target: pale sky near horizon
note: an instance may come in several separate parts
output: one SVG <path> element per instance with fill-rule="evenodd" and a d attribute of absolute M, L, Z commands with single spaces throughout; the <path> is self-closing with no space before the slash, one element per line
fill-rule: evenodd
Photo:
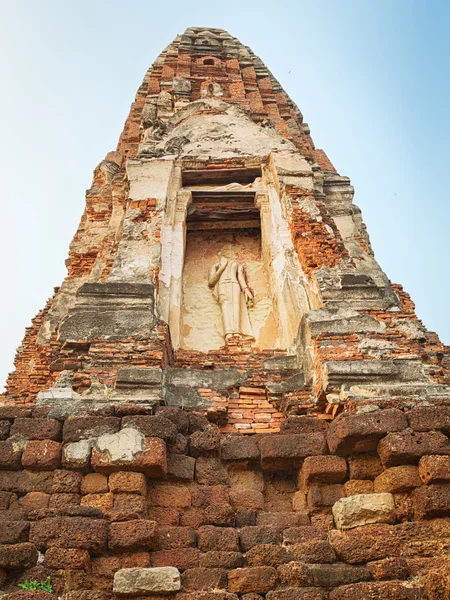
<path fill-rule="evenodd" d="M 317 147 L 325 150 L 340 174 L 349 176 L 356 190 L 355 203 L 361 208 L 378 261 L 392 282 L 401 283 L 414 300 L 419 318 L 450 345 L 450 323 L 448 261 L 450 245 L 448 192 L 445 177 L 450 165 L 450 129 L 448 111 L 450 104 L 450 3 L 444 0 L 281 0 L 277 2 L 228 0 L 224 3 L 163 2 L 103 0 L 0 0 L 0 117 L 1 121 L 0 172 L 2 187 L 2 232 L 0 239 L 2 290 L 0 297 L 0 390 L 12 366 L 15 352 L 30 321 L 65 276 L 64 261 L 84 207 L 84 190 L 90 187 L 93 170 L 109 150 L 114 150 L 131 103 L 148 67 L 173 38 L 191 25 L 224 28 L 251 48 L 262 59 L 303 113 Z"/>

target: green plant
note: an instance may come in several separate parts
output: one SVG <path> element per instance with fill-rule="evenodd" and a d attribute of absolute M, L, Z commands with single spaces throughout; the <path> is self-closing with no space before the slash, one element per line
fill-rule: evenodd
<path fill-rule="evenodd" d="M 53 588 L 51 582 L 50 575 L 44 581 L 40 581 L 34 580 L 29 581 L 27 580 L 20 584 L 17 585 L 25 590 L 34 590 L 45 591 L 51 593 L 53 592 Z M 1 598 L 0 596 L 0 600 L 2 600 Z"/>

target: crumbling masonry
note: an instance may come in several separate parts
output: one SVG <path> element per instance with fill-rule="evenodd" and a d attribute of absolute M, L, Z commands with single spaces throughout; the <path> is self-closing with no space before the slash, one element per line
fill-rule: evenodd
<path fill-rule="evenodd" d="M 189 600 L 267 600 L 450 599 L 450 351 L 415 316 L 413 303 L 399 285 L 391 284 L 377 263 L 348 178 L 338 175 L 325 153 L 315 148 L 300 111 L 253 52 L 223 30 L 190 28 L 168 46 L 144 76 L 117 147 L 96 167 L 81 222 L 70 247 L 67 277 L 28 328 L 0 405 L 0 589 L 7 599 L 107 600 L 126 598 Z M 50 576 L 54 593 L 18 591 L 17 583 Z"/>

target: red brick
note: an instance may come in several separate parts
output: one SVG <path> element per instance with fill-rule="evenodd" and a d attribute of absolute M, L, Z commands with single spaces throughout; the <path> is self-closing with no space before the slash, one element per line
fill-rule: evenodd
<path fill-rule="evenodd" d="M 237 530 L 230 528 L 224 528 L 212 526 L 201 526 L 198 531 L 198 546 L 201 552 L 215 551 L 217 550 L 234 552 L 235 551 L 239 551 L 239 540 Z"/>
<path fill-rule="evenodd" d="M 362 494 L 369 494 L 373 493 L 374 489 L 374 485 L 372 481 L 368 480 L 349 480 L 344 484 L 344 488 L 345 496 L 349 497 L 350 496 Z"/>
<path fill-rule="evenodd" d="M 307 505 L 311 508 L 330 507 L 341 498 L 345 496 L 344 486 L 339 484 L 329 484 L 331 485 L 314 483 L 309 485 L 307 496 Z"/>
<path fill-rule="evenodd" d="M 303 563 L 291 561 L 293 562 L 280 565 L 277 569 L 282 586 L 291 587 L 306 587 L 312 585 L 312 582 L 308 567 Z"/>
<path fill-rule="evenodd" d="M 300 467 L 302 463 L 302 459 L 308 456 L 324 454 L 326 451 L 326 442 L 324 433 L 313 433 L 304 435 L 288 434 L 274 434 L 262 438 L 259 443 L 261 452 L 261 465 L 264 470 L 268 470 L 291 469 Z"/>
<path fill-rule="evenodd" d="M 28 443 L 22 455 L 22 465 L 26 468 L 43 471 L 57 469 L 60 467 L 61 463 L 62 444 L 51 440 L 31 440 Z"/>
<path fill-rule="evenodd" d="M 189 591 L 208 591 L 221 589 L 225 589 L 227 586 L 227 578 L 225 569 L 213 568 L 205 568 L 199 567 L 197 568 L 189 569 L 182 573 L 181 580 L 183 589 Z"/>
<path fill-rule="evenodd" d="M 280 428 L 282 433 L 309 434 L 309 433 L 326 432 L 329 424 L 325 421 L 312 416 L 293 416 L 288 416 L 281 424 Z"/>
<path fill-rule="evenodd" d="M 199 566 L 199 551 L 195 548 L 182 548 L 180 549 L 164 550 L 151 553 L 151 566 L 155 567 L 168 566 L 172 566 L 182 571 L 195 568 Z"/>
<path fill-rule="evenodd" d="M 316 539 L 309 540 L 289 546 L 289 550 L 294 560 L 306 563 L 310 563 L 314 564 L 319 563 L 333 563 L 337 560 L 335 551 L 327 541 Z"/>
<path fill-rule="evenodd" d="M 59 441 L 61 437 L 61 425 L 59 421 L 52 419 L 43 419 L 35 418 L 31 419 L 27 418 L 17 418 L 14 422 L 11 428 L 10 433 L 11 436 L 18 435 L 25 437 L 31 440 L 50 440 Z"/>
<path fill-rule="evenodd" d="M 113 512 L 123 514 L 133 514 L 141 518 L 147 518 L 147 505 L 146 498 L 138 494 L 120 494 L 114 494 L 113 507 Z"/>
<path fill-rule="evenodd" d="M 155 548 L 157 541 L 157 533 L 156 522 L 143 519 L 130 521 L 111 523 L 109 527 L 108 546 L 112 552 L 128 552 L 133 550 L 148 549 Z"/>
<path fill-rule="evenodd" d="M 442 432 L 432 432 L 418 433 L 402 432 L 400 433 L 391 433 L 379 442 L 378 449 L 378 453 L 384 466 L 389 467 L 405 464 L 417 464 L 420 458 L 425 455 L 450 455 L 450 441 Z"/>
<path fill-rule="evenodd" d="M 165 507 L 160 507 L 150 506 L 148 509 L 148 514 L 150 519 L 154 520 L 160 525 L 175 525 L 175 526 L 179 524 L 180 516 L 179 512 L 177 509 Z"/>
<path fill-rule="evenodd" d="M 320 588 L 312 587 L 304 587 L 302 588 L 287 588 L 271 591 L 266 596 L 267 600 L 328 600 L 328 593 Z"/>
<path fill-rule="evenodd" d="M 278 575 L 276 570 L 272 567 L 251 567 L 247 568 L 243 568 L 230 571 L 228 575 L 228 587 L 231 592 L 244 593 L 249 592 L 266 593 L 276 587 L 278 580 Z"/>

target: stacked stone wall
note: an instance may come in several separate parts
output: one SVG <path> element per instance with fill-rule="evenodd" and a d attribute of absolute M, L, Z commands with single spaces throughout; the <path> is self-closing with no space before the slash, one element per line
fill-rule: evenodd
<path fill-rule="evenodd" d="M 168 595 L 176 600 L 261 600 L 400 598 L 442 599 L 449 571 L 450 513 L 450 405 L 417 407 L 407 411 L 393 408 L 366 413 L 342 413 L 331 424 L 311 416 L 291 416 L 282 423 L 280 434 L 247 436 L 223 434 L 202 415 L 162 406 L 152 415 L 131 405 L 63 419 L 56 409 L 24 407 L 0 407 L 0 504 L 0 561 L 1 587 L 10 599 L 24 597 L 16 594 L 17 584 L 26 580 L 44 580 L 50 575 L 55 595 L 70 600 L 109 600 L 126 596 L 157 600 Z"/>

